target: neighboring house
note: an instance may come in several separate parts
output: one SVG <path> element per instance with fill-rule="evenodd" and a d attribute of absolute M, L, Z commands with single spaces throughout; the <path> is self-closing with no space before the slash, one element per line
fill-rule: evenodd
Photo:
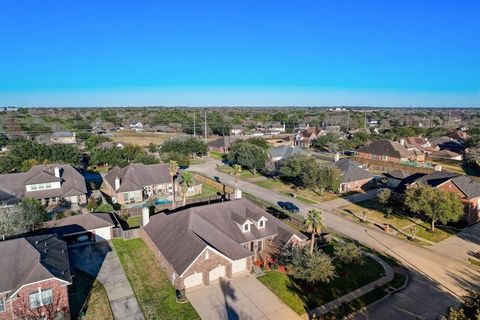
<path fill-rule="evenodd" d="M 33 167 L 28 171 L 23 173 L 16 173 L 0 175 L 0 204 L 16 204 L 26 197 L 41 200 L 43 204 L 57 203 L 63 200 L 67 201 L 73 204 L 85 204 L 87 201 L 86 197 L 87 189 L 84 177 L 74 168 L 70 165 L 66 164 L 49 164 L 45 165 L 37 165 Z"/>
<path fill-rule="evenodd" d="M 239 136 L 244 135 L 244 131 L 243 126 L 239 125 L 235 125 L 231 128 L 230 133 L 230 135 L 237 136 Z"/>
<path fill-rule="evenodd" d="M 453 160 L 459 161 L 463 160 L 463 156 L 462 155 L 452 151 L 445 149 L 444 150 L 436 151 L 429 154 L 429 157 L 434 159 Z"/>
<path fill-rule="evenodd" d="M 356 161 L 350 158 L 344 158 L 334 162 L 334 166 L 342 173 L 339 190 L 340 193 L 356 191 L 361 189 L 374 178 L 374 175 L 370 172 L 362 167 L 362 165 Z"/>
<path fill-rule="evenodd" d="M 47 222 L 48 232 L 54 234 L 58 237 L 66 242 L 68 246 L 82 244 L 98 242 L 111 240 L 113 237 L 113 233 L 112 229 L 117 225 L 114 221 L 110 213 L 85 213 Z"/>
<path fill-rule="evenodd" d="M 126 143 L 118 141 L 116 142 L 105 141 L 107 142 L 103 142 L 100 146 L 100 148 L 105 149 L 111 149 L 115 147 L 118 148 L 123 149 L 126 145 Z"/>
<path fill-rule="evenodd" d="M 265 125 L 266 131 L 270 133 L 270 134 L 275 133 L 277 134 L 286 132 L 286 125 L 278 122 L 274 122 L 272 123 L 268 123 Z"/>
<path fill-rule="evenodd" d="M 404 189 L 408 189 L 416 186 L 427 185 L 433 187 L 440 188 L 447 191 L 456 193 L 458 195 L 465 207 L 465 213 L 464 220 L 471 224 L 480 221 L 480 183 L 465 175 L 458 175 L 453 173 L 438 171 L 436 171 L 429 174 L 412 176 L 407 178 L 409 180 L 404 183 Z M 403 185 L 401 184 L 399 188 Z"/>
<path fill-rule="evenodd" d="M 305 129 L 299 133 L 295 136 L 295 145 L 300 146 L 298 147 L 308 148 L 312 146 L 313 142 L 317 137 L 326 135 L 326 131 L 322 129 L 317 128 L 313 127 L 310 127 Z"/>
<path fill-rule="evenodd" d="M 384 174 L 383 175 L 386 180 L 386 182 L 387 186 L 393 189 L 397 188 L 400 184 L 403 181 L 408 177 L 412 175 L 412 173 L 406 171 L 400 170 L 395 170 Z"/>
<path fill-rule="evenodd" d="M 434 147 L 428 140 L 427 138 L 417 137 L 404 137 L 399 139 L 400 144 L 401 144 L 406 148 L 409 150 L 417 150 L 420 152 L 427 153 L 427 154 L 441 149 L 438 146 L 438 145 Z"/>
<path fill-rule="evenodd" d="M 253 137 L 259 137 L 264 136 L 264 132 L 260 131 L 253 131 L 252 134 Z"/>
<path fill-rule="evenodd" d="M 370 143 L 370 144 L 360 148 L 357 151 L 357 156 L 363 158 L 376 160 L 395 163 L 399 163 L 411 161 L 420 162 L 425 162 L 425 156 L 423 153 L 413 150 L 409 150 L 400 143 L 395 141 L 385 140 L 377 140 Z"/>
<path fill-rule="evenodd" d="M 62 132 L 55 132 L 51 134 L 49 138 L 51 143 L 66 144 L 76 144 L 76 136 L 75 132 L 64 131 Z"/>
<path fill-rule="evenodd" d="M 235 274 L 251 270 L 252 262 L 259 261 L 266 261 L 273 250 L 305 241 L 306 237 L 302 234 L 297 232 L 259 207 L 244 199 L 240 199 L 216 204 L 194 207 L 166 215 L 162 213 L 152 216 L 149 223 L 141 230 L 141 236 L 152 251 L 176 288 L 180 290 L 202 284 L 207 285 L 221 277 L 232 278 Z"/>
<path fill-rule="evenodd" d="M 162 195 L 169 199 L 173 194 L 173 188 L 168 164 L 161 164 L 147 165 L 139 163 L 132 163 L 125 167 L 121 168 L 117 166 L 111 169 L 106 175 L 101 190 L 112 199 L 112 202 L 122 204 L 140 203 L 153 196 L 158 196 Z M 176 183 L 175 188 L 176 195 L 180 192 L 178 185 Z"/>
<path fill-rule="evenodd" d="M 456 140 L 463 143 L 464 142 L 469 138 L 470 138 L 470 134 L 469 136 L 465 131 L 460 130 L 456 130 L 446 135 L 449 137 L 454 140 Z"/>
<path fill-rule="evenodd" d="M 274 147 L 269 149 L 270 159 L 270 161 L 275 163 L 276 162 L 284 160 L 293 155 L 298 154 L 308 154 L 304 149 L 299 147 L 294 146 L 280 145 L 282 146 Z"/>
<path fill-rule="evenodd" d="M 442 150 L 446 149 L 457 153 L 462 152 L 465 148 L 462 141 L 455 140 L 449 137 L 437 137 L 435 138 L 430 139 L 430 141 L 433 147 L 439 146 L 437 147 L 441 150 Z"/>
<path fill-rule="evenodd" d="M 101 125 L 101 126 L 104 130 L 109 131 L 115 131 L 118 129 L 118 125 L 117 127 L 114 123 L 108 122 L 106 122 Z"/>
<path fill-rule="evenodd" d="M 228 153 L 230 146 L 235 142 L 240 139 L 240 138 L 232 136 L 223 136 L 216 139 L 207 143 L 208 148 L 212 151 L 216 151 L 224 153 Z"/>
<path fill-rule="evenodd" d="M 10 319 L 55 319 L 56 312 L 69 316 L 68 286 L 73 283 L 70 271 L 67 247 L 64 241 L 60 240 L 53 235 L 40 235 L 0 241 L 0 292 L 0 319 L 5 320 Z"/>

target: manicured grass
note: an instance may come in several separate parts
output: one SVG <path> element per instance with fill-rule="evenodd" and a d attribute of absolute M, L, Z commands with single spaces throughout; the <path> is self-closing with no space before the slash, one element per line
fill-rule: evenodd
<path fill-rule="evenodd" d="M 297 199 L 308 204 L 313 204 L 327 201 L 332 200 L 338 197 L 335 193 L 325 192 L 323 196 L 311 190 L 307 189 L 302 189 L 295 191 L 290 185 L 286 184 L 279 179 L 267 179 L 262 181 L 254 182 L 258 186 L 271 190 L 284 194 L 288 196 L 293 196 L 296 192 L 297 196 L 296 199 Z"/>
<path fill-rule="evenodd" d="M 205 183 L 203 183 L 202 186 L 202 191 L 200 194 L 190 197 L 186 198 L 189 199 L 194 199 L 211 197 L 215 196 L 218 194 L 219 190 Z"/>
<path fill-rule="evenodd" d="M 223 160 L 223 158 L 224 154 L 222 152 L 216 151 L 212 151 L 209 153 L 210 157 L 211 157 L 218 160 Z"/>
<path fill-rule="evenodd" d="M 140 226 L 142 220 L 142 216 L 141 215 L 139 216 L 132 216 L 128 217 L 126 222 L 127 222 L 129 228 L 135 228 Z"/>
<path fill-rule="evenodd" d="M 176 302 L 175 290 L 170 281 L 160 267 L 153 255 L 145 244 L 141 239 L 124 240 L 122 239 L 114 239 L 112 241 L 116 251 L 144 315 L 146 319 L 200 319 L 194 308 L 188 303 L 180 304 Z"/>
<path fill-rule="evenodd" d="M 174 136 L 178 136 L 178 134 L 162 133 L 145 132 L 127 131 L 116 131 L 112 139 L 115 142 L 123 142 L 129 144 L 137 145 L 143 147 L 147 147 L 151 143 L 158 145 L 162 143 L 169 138 Z"/>
<path fill-rule="evenodd" d="M 113 320 L 113 316 L 107 294 L 102 284 L 93 277 L 83 272 L 76 270 L 71 289 L 70 302 L 72 319 L 76 319 L 83 315 L 82 319 L 89 320 L 104 319 L 108 320 L 111 319 Z M 82 311 L 82 315 L 78 314 Z M 81 310 L 84 305 L 85 307 Z"/>
<path fill-rule="evenodd" d="M 95 210 L 97 212 L 113 212 L 113 206 L 110 204 L 106 202 L 104 202 L 98 206 Z"/>
<path fill-rule="evenodd" d="M 370 292 L 354 300 L 347 304 L 344 304 L 328 313 L 322 316 L 322 319 L 334 320 L 338 319 L 342 319 L 351 314 L 386 296 L 389 293 L 385 290 L 390 287 L 398 289 L 404 284 L 406 280 L 406 276 L 399 273 L 395 273 L 394 279 L 389 283 L 381 287 L 377 288 Z"/>
<path fill-rule="evenodd" d="M 381 277 L 384 272 L 383 267 L 371 258 L 365 258 L 365 264 L 361 265 L 360 264 L 347 266 L 336 264 L 336 271 L 337 277 L 328 284 L 320 283 L 309 285 L 297 281 L 290 276 L 276 271 L 269 271 L 264 276 L 257 278 L 297 313 L 302 314 L 309 310 L 319 307 L 324 304 L 348 293 L 373 281 Z"/>
<path fill-rule="evenodd" d="M 434 232 L 430 232 L 430 223 L 423 221 L 419 219 L 407 216 L 400 208 L 393 207 L 393 211 L 390 218 L 386 217 L 385 208 L 373 199 L 371 199 L 341 207 L 341 210 L 352 212 L 361 217 L 364 211 L 367 211 L 367 219 L 372 220 L 380 224 L 389 224 L 404 231 L 408 234 L 410 226 L 415 225 L 418 229 L 417 237 L 425 239 L 434 242 L 438 242 L 443 240 L 455 233 L 452 229 L 442 227 L 437 225 Z"/>

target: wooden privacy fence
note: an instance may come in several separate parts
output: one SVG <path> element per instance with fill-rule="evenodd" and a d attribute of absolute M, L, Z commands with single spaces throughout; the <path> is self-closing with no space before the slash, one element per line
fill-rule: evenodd
<path fill-rule="evenodd" d="M 220 192 L 227 194 L 231 194 L 235 191 L 232 188 L 221 183 L 196 173 L 193 173 L 195 180 L 211 186 L 216 189 Z"/>
<path fill-rule="evenodd" d="M 139 238 L 140 236 L 140 228 L 136 228 L 132 229 L 124 230 L 120 227 L 118 227 L 112 229 L 114 238 L 122 238 L 126 240 L 130 239 Z"/>
<path fill-rule="evenodd" d="M 370 159 L 355 156 L 351 157 L 356 161 L 367 165 L 371 169 L 382 171 L 389 172 L 396 170 L 400 170 L 415 173 L 421 173 L 428 174 L 434 172 L 435 170 L 434 168 L 424 167 L 419 167 L 411 166 L 403 164 L 387 162 L 371 159 Z"/>

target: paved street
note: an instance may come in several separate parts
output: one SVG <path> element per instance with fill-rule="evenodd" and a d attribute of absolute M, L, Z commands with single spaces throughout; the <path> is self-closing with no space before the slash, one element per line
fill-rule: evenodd
<path fill-rule="evenodd" d="M 302 318 L 286 305 L 274 294 L 253 276 L 248 273 L 244 273 L 229 280 L 222 278 L 218 281 L 207 286 L 197 286 L 187 291 L 187 297 L 200 315 L 202 319 L 215 320 L 296 320 L 306 319 L 306 315 Z"/>
<path fill-rule="evenodd" d="M 373 194 L 367 194 L 362 196 L 355 196 L 348 199 L 337 199 L 313 206 L 298 201 L 294 202 L 300 209 L 300 213 L 304 215 L 313 208 L 318 208 L 322 210 L 328 227 L 336 232 L 357 240 L 368 246 L 397 258 L 405 264 L 411 271 L 413 279 L 411 283 L 401 294 L 389 299 L 391 309 L 388 314 L 389 319 L 404 319 L 406 314 L 423 316 L 428 319 L 435 319 L 447 310 L 448 306 L 455 303 L 459 295 L 463 295 L 465 286 L 477 285 L 480 278 L 480 272 L 456 257 L 450 257 L 452 251 L 450 247 L 432 249 L 419 246 L 387 234 L 379 230 L 371 229 L 331 212 L 331 210 L 350 202 L 359 200 L 359 197 L 367 197 Z M 240 180 L 238 184 L 240 189 L 272 203 L 280 201 L 292 201 L 292 198 L 274 192 L 245 181 Z M 235 183 L 233 177 L 216 171 L 214 167 L 221 162 L 214 160 L 208 160 L 205 164 L 191 167 L 191 170 L 196 171 L 211 177 L 218 176 L 221 182 L 231 186 Z M 423 299 L 410 299 L 419 292 L 424 292 L 424 296 L 429 295 L 429 301 L 434 308 L 430 309 L 426 313 L 421 312 L 426 306 Z M 372 306 L 372 319 L 381 319 L 381 305 Z M 480 250 L 480 246 L 477 242 L 464 249 L 457 248 L 453 250 Z M 476 233 L 479 231 L 470 231 Z"/>

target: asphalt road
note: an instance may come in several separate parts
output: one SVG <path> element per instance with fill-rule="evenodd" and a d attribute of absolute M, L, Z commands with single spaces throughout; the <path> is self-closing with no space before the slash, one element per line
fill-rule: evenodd
<path fill-rule="evenodd" d="M 332 210 L 349 203 L 358 201 L 374 196 L 373 192 L 330 201 L 313 206 L 302 203 L 286 196 L 242 180 L 237 185 L 242 190 L 272 203 L 280 201 L 292 201 L 300 208 L 300 214 L 304 215 L 313 208 L 321 209 L 328 227 L 335 232 L 356 240 L 380 252 L 393 256 L 404 264 L 411 274 L 411 280 L 409 284 L 402 292 L 395 294 L 387 299 L 368 308 L 364 314 L 358 316 L 370 319 L 437 319 L 439 315 L 444 314 L 450 306 L 458 303 L 459 297 L 465 293 L 465 288 L 473 286 L 479 286 L 480 272 L 464 261 L 457 257 L 461 255 L 451 255 L 451 246 L 436 246 L 435 250 L 420 246 L 395 237 L 378 230 L 369 228 L 332 212 Z M 221 173 L 215 169 L 219 161 L 212 159 L 201 165 L 194 165 L 189 169 L 211 177 L 218 177 L 222 183 L 232 186 L 235 184 L 234 177 Z M 477 248 L 480 252 L 480 244 L 469 244 L 468 251 Z"/>

